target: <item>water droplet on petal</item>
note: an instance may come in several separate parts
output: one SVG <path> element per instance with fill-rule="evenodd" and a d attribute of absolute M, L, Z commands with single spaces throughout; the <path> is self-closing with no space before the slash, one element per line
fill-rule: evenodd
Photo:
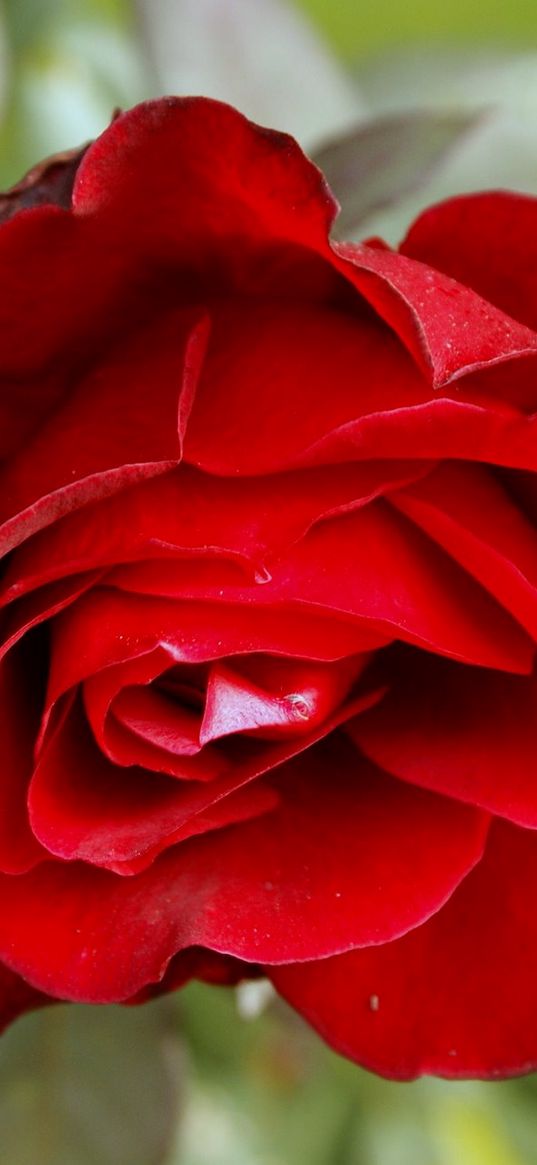
<path fill-rule="evenodd" d="M 311 712 L 310 706 L 304 696 L 299 693 L 290 693 L 285 698 L 286 703 L 290 704 L 293 714 L 299 719 L 307 720 L 310 716 Z"/>
<path fill-rule="evenodd" d="M 255 569 L 254 578 L 255 582 L 260 585 L 268 583 L 272 581 L 272 575 L 263 564 Z"/>

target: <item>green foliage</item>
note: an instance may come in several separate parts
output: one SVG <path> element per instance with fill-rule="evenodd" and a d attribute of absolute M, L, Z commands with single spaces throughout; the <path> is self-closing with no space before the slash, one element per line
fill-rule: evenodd
<path fill-rule="evenodd" d="M 190 1067 L 185 1080 L 185 1109 L 174 1153 L 164 1165 L 304 1165 L 535 1165 L 537 1154 L 537 1128 L 534 1117 L 537 1090 L 533 1081 L 493 1083 L 447 1083 L 427 1078 L 403 1085 L 378 1079 L 331 1053 L 286 1006 L 276 999 L 257 1019 L 241 1021 L 233 992 L 192 984 L 175 998 Z"/>
<path fill-rule="evenodd" d="M 143 1008 L 51 1007 L 20 1020 L 0 1039 L 0 1159 L 3 1165 L 161 1165 L 168 1150 L 179 1110 L 179 1067 L 169 1032 L 169 1005 L 168 1001 Z"/>
<path fill-rule="evenodd" d="M 504 46 L 508 41 L 513 45 L 537 45 L 537 20 L 534 0 L 481 0 L 472 5 L 465 0 L 447 0 L 443 3 L 425 3 L 421 0 L 295 0 L 317 23 L 342 55 L 352 58 L 358 55 L 365 56 L 389 47 L 398 48 L 405 44 L 420 42 L 484 43 L 493 41 Z"/>
<path fill-rule="evenodd" d="M 403 1085 L 380 1080 L 331 1053 L 294 1013 L 275 998 L 255 1019 L 242 1019 L 235 991 L 192 984 L 176 996 L 139 1008 L 57 1006 L 20 1019 L 0 1040 L 0 1159 L 3 1165 L 534 1165 L 537 1155 L 537 1129 L 534 1117 L 537 1089 L 534 1080 L 493 1083 L 448 1083 L 426 1079 Z"/>

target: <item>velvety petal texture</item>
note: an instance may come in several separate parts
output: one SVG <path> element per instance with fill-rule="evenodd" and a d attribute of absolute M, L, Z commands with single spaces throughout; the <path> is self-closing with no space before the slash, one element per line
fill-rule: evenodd
<path fill-rule="evenodd" d="M 409 1079 L 425 1072 L 448 1077 L 501 1077 L 535 1069 L 537 1062 L 534 1037 L 537 1015 L 534 985 L 537 971 L 537 936 L 534 904 L 537 867 L 536 834 L 497 824 L 491 833 L 484 858 L 437 915 L 398 941 L 336 958 L 269 971 L 278 990 L 311 1021 L 337 1050 L 374 1070 L 395 1079 Z"/>
<path fill-rule="evenodd" d="M 195 978 L 226 985 L 263 974 L 338 1050 L 386 1076 L 511 1074 L 537 1065 L 535 879 L 536 875 L 537 407 L 537 315 L 532 251 L 537 200 L 501 193 L 456 199 L 421 215 L 398 252 L 381 243 L 335 244 L 329 235 L 337 207 L 321 174 L 289 136 L 254 125 L 229 106 L 201 98 L 170 98 L 147 103 L 116 117 L 96 143 L 43 162 L 0 199 L 0 272 L 8 289 L 0 310 L 0 1025 L 53 999 L 138 1003 Z"/>

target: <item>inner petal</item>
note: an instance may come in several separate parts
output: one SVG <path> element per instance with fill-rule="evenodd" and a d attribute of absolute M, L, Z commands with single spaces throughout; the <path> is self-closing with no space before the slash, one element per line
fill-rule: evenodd
<path fill-rule="evenodd" d="M 320 724 L 339 705 L 363 670 L 370 655 L 361 654 L 334 664 L 314 663 L 310 661 L 290 661 L 268 656 L 251 656 L 230 663 L 218 661 L 212 665 L 209 674 L 205 709 L 199 737 L 204 743 L 234 733 L 241 732 L 269 739 L 303 734 Z"/>
<path fill-rule="evenodd" d="M 200 716 L 195 711 L 182 705 L 180 701 L 167 694 L 154 685 L 144 687 L 136 686 L 126 688 L 118 695 L 113 704 L 113 716 L 135 735 L 160 748 L 178 755 L 189 756 L 195 755 L 201 748 L 199 733 Z"/>

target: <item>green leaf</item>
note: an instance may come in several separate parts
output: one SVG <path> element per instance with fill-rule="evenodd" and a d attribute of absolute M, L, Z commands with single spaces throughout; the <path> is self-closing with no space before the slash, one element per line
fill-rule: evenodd
<path fill-rule="evenodd" d="M 376 117 L 401 117 L 419 110 L 436 116 L 462 112 L 474 118 L 475 124 L 421 186 L 396 206 L 373 215 L 364 226 L 367 233 L 380 234 L 390 242 L 397 242 L 406 232 L 410 223 L 426 207 L 437 201 L 465 192 L 487 189 L 507 188 L 536 195 L 537 188 L 537 54 L 530 52 L 516 54 L 479 49 L 461 51 L 448 46 L 441 49 L 428 46 L 388 55 L 360 72 L 360 81 Z"/>
<path fill-rule="evenodd" d="M 314 160 L 323 171 L 341 205 L 341 212 L 336 224 L 337 235 L 350 237 L 372 213 L 396 204 L 426 180 L 432 171 L 476 122 L 478 116 L 469 112 L 458 114 L 422 111 L 398 116 L 383 117 L 359 126 L 351 133 L 330 142 L 315 153 Z"/>
<path fill-rule="evenodd" d="M 168 1028 L 169 1005 L 167 1000 L 139 1008 L 55 1006 L 22 1018 L 3 1036 L 0 1045 L 0 1159 L 9 1165 L 157 1165 L 165 1160 L 177 1119 L 179 1075 L 176 1059 L 179 1051 Z"/>

